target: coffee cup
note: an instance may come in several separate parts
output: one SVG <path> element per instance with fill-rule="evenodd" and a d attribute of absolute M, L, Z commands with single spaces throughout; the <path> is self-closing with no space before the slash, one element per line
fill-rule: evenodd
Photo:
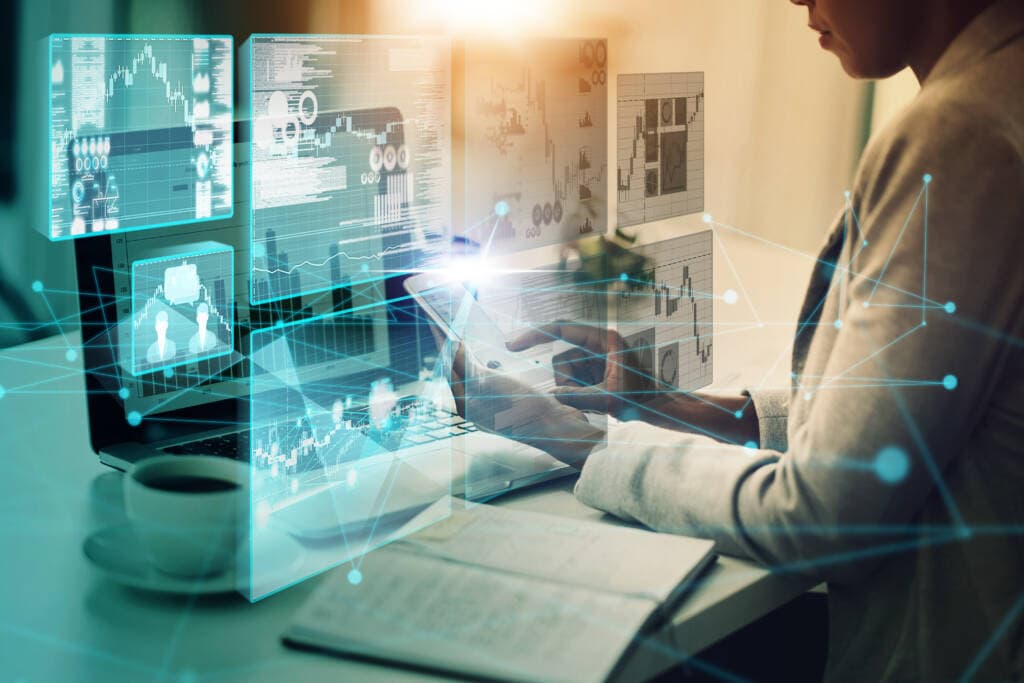
<path fill-rule="evenodd" d="M 241 537 L 248 504 L 248 470 L 244 464 L 221 457 L 164 455 L 140 461 L 124 477 L 124 492 L 127 515 L 155 566 L 168 574 L 186 577 L 198 577 L 218 574 L 233 566 Z"/>

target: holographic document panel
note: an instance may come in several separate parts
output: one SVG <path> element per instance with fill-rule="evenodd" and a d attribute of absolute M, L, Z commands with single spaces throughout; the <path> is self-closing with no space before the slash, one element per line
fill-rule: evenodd
<path fill-rule="evenodd" d="M 139 229 L 232 216 L 233 52 L 231 37 L 195 36 L 95 36 L 51 35 L 48 39 L 49 69 L 49 211 L 43 227 L 52 240 L 72 238 L 98 233 Z"/>
<path fill-rule="evenodd" d="M 499 253 L 570 241 L 585 235 L 605 233 L 607 222 L 607 40 L 536 39 L 513 45 L 497 41 L 468 41 L 465 45 L 465 236 Z"/>
<path fill-rule="evenodd" d="M 252 301 L 266 302 L 335 288 L 351 282 L 369 281 L 416 265 L 425 246 L 448 234 L 450 219 L 451 132 L 451 53 L 448 39 L 362 36 L 253 36 L 241 50 L 243 95 L 252 112 Z"/>
<path fill-rule="evenodd" d="M 435 414 L 447 396 L 447 385 L 434 381 L 424 381 L 414 393 L 401 393 L 397 378 L 374 359 L 372 345 L 385 334 L 384 306 L 320 317 L 291 325 L 274 326 L 251 334 L 250 450 L 251 518 L 249 583 L 239 588 L 254 600 L 345 561 L 356 567 L 367 552 L 447 516 L 450 512 L 451 475 L 451 438 L 437 439 L 428 434 L 437 427 Z M 293 553 L 280 547 L 281 533 L 298 540 L 305 546 Z"/>

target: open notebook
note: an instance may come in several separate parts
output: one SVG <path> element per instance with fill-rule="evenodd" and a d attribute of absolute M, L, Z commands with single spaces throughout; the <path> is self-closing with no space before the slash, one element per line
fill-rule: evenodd
<path fill-rule="evenodd" d="M 601 681 L 610 677 L 639 634 L 651 633 L 670 616 L 696 576 L 714 561 L 711 542 L 586 521 L 481 505 L 453 513 L 451 518 L 364 557 L 359 567 L 361 581 L 355 586 L 348 579 L 349 568 L 338 569 L 319 586 L 299 612 L 284 637 L 289 644 L 457 673 L 466 677 L 508 680 Z"/>

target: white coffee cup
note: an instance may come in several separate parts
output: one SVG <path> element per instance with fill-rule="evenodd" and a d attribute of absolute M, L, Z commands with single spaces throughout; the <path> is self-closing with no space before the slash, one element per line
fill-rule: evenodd
<path fill-rule="evenodd" d="M 167 573 L 179 576 L 196 577 L 218 574 L 233 566 L 241 537 L 246 526 L 248 503 L 248 469 L 244 464 L 221 457 L 165 455 L 140 461 L 124 476 L 124 495 L 127 515 L 156 567 Z"/>

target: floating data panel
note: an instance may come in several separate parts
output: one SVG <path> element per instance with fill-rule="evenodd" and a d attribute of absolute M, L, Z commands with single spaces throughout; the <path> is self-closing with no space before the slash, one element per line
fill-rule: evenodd
<path fill-rule="evenodd" d="M 263 35 L 251 37 L 240 51 L 243 97 L 252 115 L 252 301 L 261 303 L 339 287 L 345 277 L 353 284 L 417 266 L 424 252 L 447 242 L 451 216 L 451 51 L 448 39 L 370 36 L 284 36 Z"/>
<path fill-rule="evenodd" d="M 133 262 L 131 269 L 132 296 L 131 337 L 131 373 L 136 376 L 231 354 L 234 347 L 234 251 L 232 247 L 213 241 L 181 246 L 164 255 Z"/>
<path fill-rule="evenodd" d="M 465 225 L 460 229 L 466 237 L 496 252 L 508 252 L 570 241 L 586 235 L 604 233 L 607 225 L 607 101 L 608 56 L 606 40 L 538 39 L 514 44 L 497 41 L 468 41 L 465 45 Z"/>
<path fill-rule="evenodd" d="M 702 211 L 704 206 L 704 72 L 687 73 L 623 74 L 618 75 L 617 174 L 617 226 L 626 227 Z"/>
<path fill-rule="evenodd" d="M 39 226 L 54 240 L 224 218 L 232 215 L 233 38 L 226 36 L 83 36 L 54 34 L 47 38 L 49 61 L 49 124 L 48 209 Z"/>
<path fill-rule="evenodd" d="M 333 566 L 349 561 L 356 568 L 365 553 L 450 514 L 451 442 L 437 413 L 450 395 L 444 382 L 428 381 L 416 385 L 416 393 L 402 393 L 400 381 L 373 351 L 386 333 L 385 306 L 357 307 L 350 311 L 251 333 L 250 441 L 251 527 L 248 571 L 239 572 L 242 593 L 255 600 Z"/>
<path fill-rule="evenodd" d="M 625 279 L 616 297 L 616 319 L 619 332 L 636 355 L 644 374 L 655 380 L 660 388 L 690 391 L 710 384 L 713 378 L 712 349 L 713 300 L 712 231 L 704 231 L 635 248 L 634 252 L 646 257 L 647 265 L 642 272 Z"/>

